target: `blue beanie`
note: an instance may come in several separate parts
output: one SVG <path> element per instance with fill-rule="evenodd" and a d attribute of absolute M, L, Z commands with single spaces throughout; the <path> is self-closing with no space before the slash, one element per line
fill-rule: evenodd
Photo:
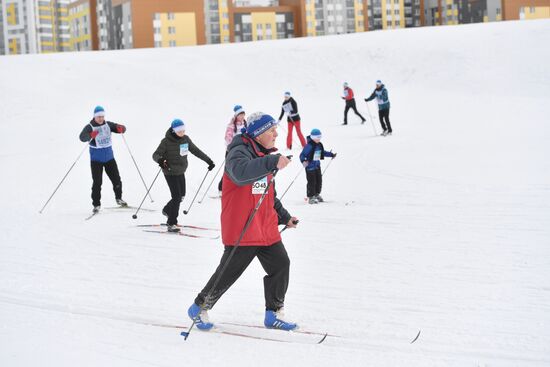
<path fill-rule="evenodd" d="M 174 119 L 171 124 L 171 127 L 174 132 L 185 131 L 185 127 L 184 122 L 180 119 Z"/>
<path fill-rule="evenodd" d="M 321 139 L 322 135 L 320 130 L 318 129 L 312 129 L 310 135 L 312 139 Z"/>
<path fill-rule="evenodd" d="M 242 106 L 238 105 L 235 105 L 233 109 L 234 113 L 234 116 L 237 116 L 242 113 L 246 113 L 245 112 Z"/>
<path fill-rule="evenodd" d="M 103 107 L 98 105 L 98 106 L 95 107 L 94 112 L 94 117 L 101 116 L 105 116 L 105 111 Z"/>
<path fill-rule="evenodd" d="M 278 122 L 271 116 L 260 112 L 256 112 L 249 116 L 248 121 L 248 128 L 245 130 L 250 137 L 255 138 L 268 130 L 273 126 L 277 126 Z"/>
<path fill-rule="evenodd" d="M 284 94 L 285 97 L 290 97 L 291 96 L 291 92 L 290 91 L 286 91 Z"/>
<path fill-rule="evenodd" d="M 381 80 L 377 80 L 376 83 L 378 85 L 382 85 L 383 84 Z"/>

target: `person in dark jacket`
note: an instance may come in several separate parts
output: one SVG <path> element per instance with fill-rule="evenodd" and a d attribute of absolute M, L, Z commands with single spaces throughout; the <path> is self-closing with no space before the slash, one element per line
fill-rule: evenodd
<path fill-rule="evenodd" d="M 352 109 L 356 115 L 360 117 L 362 121 L 362 124 L 366 121 L 364 117 L 357 111 L 356 104 L 353 91 L 349 86 L 350 85 L 346 82 L 345 81 L 343 85 L 344 89 L 344 96 L 341 98 L 345 100 L 344 122 L 343 125 L 347 125 L 347 116 L 349 109 Z"/>
<path fill-rule="evenodd" d="M 285 168 L 291 161 L 286 156 L 270 154 L 276 151 L 275 145 L 277 122 L 271 116 L 258 112 L 249 116 L 247 129 L 242 135 L 235 137 L 228 148 L 229 152 L 226 160 L 223 185 L 221 222 L 222 240 L 225 247 L 220 263 L 216 270 L 188 310 L 188 314 L 200 330 L 210 330 L 214 325 L 208 320 L 208 312 L 245 270 L 252 261 L 257 257 L 267 274 L 264 278 L 265 313 L 264 324 L 267 328 L 276 328 L 286 330 L 294 330 L 298 325 L 284 320 L 283 309 L 289 278 L 290 262 L 278 229 L 279 224 L 294 228 L 297 223 L 297 218 L 291 216 L 278 199 L 273 185 L 269 186 L 275 171 Z M 247 230 L 242 234 L 250 216 L 267 188 L 267 192 Z M 233 256 L 228 260 L 233 251 Z"/>
<path fill-rule="evenodd" d="M 287 116 L 287 121 L 288 127 L 286 145 L 288 150 L 292 149 L 293 130 L 294 126 L 302 147 L 305 146 L 306 142 L 302 133 L 301 128 L 301 122 L 297 104 L 289 91 L 285 92 L 285 93 L 280 115 L 278 121 L 280 122 L 286 112 Z"/>
<path fill-rule="evenodd" d="M 175 119 L 166 133 L 152 157 L 155 162 L 157 162 L 162 169 L 171 193 L 171 200 L 164 207 L 162 212 L 167 218 L 168 231 L 173 232 L 179 232 L 178 221 L 179 207 L 186 193 L 186 189 L 185 172 L 188 166 L 187 156 L 189 152 L 196 156 L 208 164 L 208 170 L 212 170 L 215 166 L 214 162 L 193 143 L 189 136 L 185 135 L 185 126 L 182 120 Z"/>
<path fill-rule="evenodd" d="M 83 129 L 80 134 L 79 139 L 83 142 L 88 142 L 91 161 L 91 169 L 93 182 L 91 195 L 93 207 L 93 212 L 96 213 L 101 209 L 101 192 L 103 168 L 112 183 L 116 201 L 118 205 L 125 207 L 127 204 L 122 198 L 122 184 L 117 164 L 114 158 L 111 133 L 124 134 L 127 128 L 123 125 L 105 120 L 105 111 L 103 107 L 97 106 L 94 110 L 94 117 Z"/>
<path fill-rule="evenodd" d="M 365 99 L 366 103 L 376 98 L 378 106 L 379 116 L 380 123 L 383 130 L 384 131 L 380 134 L 384 136 L 392 134 L 392 128 L 390 124 L 389 116 L 390 110 L 390 103 L 387 90 L 381 80 L 377 80 L 376 87 L 371 96 Z"/>
<path fill-rule="evenodd" d="M 308 142 L 300 155 L 300 160 L 305 167 L 307 179 L 307 195 L 309 204 L 316 204 L 325 200 L 320 195 L 322 187 L 322 174 L 320 161 L 327 157 L 335 158 L 337 154 L 329 151 L 324 150 L 323 144 L 321 142 L 322 135 L 320 129 L 313 129 L 307 139 Z"/>

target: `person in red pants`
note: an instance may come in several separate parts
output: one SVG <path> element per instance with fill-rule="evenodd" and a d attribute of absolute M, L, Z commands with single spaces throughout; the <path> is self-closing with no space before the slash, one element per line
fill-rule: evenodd
<path fill-rule="evenodd" d="M 287 142 L 286 140 L 287 149 L 292 149 L 292 138 L 293 128 L 296 128 L 296 132 L 300 141 L 302 147 L 306 146 L 306 141 L 302 133 L 301 128 L 301 124 L 300 117 L 298 113 L 298 107 L 296 102 L 291 95 L 291 93 L 287 91 L 284 95 L 284 100 L 282 106 L 281 113 L 278 120 L 279 124 L 286 112 L 287 116 L 288 129 L 287 134 Z"/>

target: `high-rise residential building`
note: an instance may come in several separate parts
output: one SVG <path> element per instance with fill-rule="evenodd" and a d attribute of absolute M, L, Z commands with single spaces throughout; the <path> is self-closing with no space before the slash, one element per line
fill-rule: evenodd
<path fill-rule="evenodd" d="M 498 21 L 502 20 L 502 9 L 501 0 L 424 0 L 425 4 L 424 11 L 425 25 L 429 26 L 440 25 L 450 25 L 465 24 Z"/>
<path fill-rule="evenodd" d="M 225 43 L 230 42 L 230 21 L 229 10 L 232 0 L 204 0 L 205 24 L 206 40 L 208 44 Z"/>
<path fill-rule="evenodd" d="M 97 19 L 96 2 L 88 0 L 77 0 L 68 5 L 68 17 L 70 32 L 70 49 L 74 51 L 98 50 L 97 28 Z"/>
<path fill-rule="evenodd" d="M 316 36 L 360 32 L 367 30 L 366 21 L 366 0 L 279 0 L 279 5 L 292 6 L 297 8 L 300 13 L 300 21 L 297 27 L 300 31 L 300 35 L 307 36 Z"/>
<path fill-rule="evenodd" d="M 550 0 L 502 0 L 502 16 L 503 20 L 526 20 L 535 19 L 550 18 Z"/>
<path fill-rule="evenodd" d="M 368 30 L 397 29 L 401 28 L 418 27 L 423 25 L 423 4 L 425 0 L 367 0 L 368 16 Z"/>
<path fill-rule="evenodd" d="M 254 7 L 240 7 L 232 6 L 230 11 L 232 42 L 240 42 L 292 38 L 298 35 L 295 25 L 295 20 L 299 18 L 296 7 L 286 6 Z"/>
<path fill-rule="evenodd" d="M 34 10 L 34 5 L 35 1 L 29 0 L 0 0 L 0 55 L 33 53 L 37 52 Z"/>
<path fill-rule="evenodd" d="M 37 48 L 37 52 L 44 53 L 68 51 L 71 50 L 70 45 L 70 32 L 68 18 L 68 6 L 71 0 L 49 0 L 51 1 L 36 0 L 34 3 Z"/>

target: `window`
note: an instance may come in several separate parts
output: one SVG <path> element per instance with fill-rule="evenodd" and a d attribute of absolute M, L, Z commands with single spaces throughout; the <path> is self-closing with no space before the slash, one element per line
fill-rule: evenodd
<path fill-rule="evenodd" d="M 176 47 L 176 41 L 174 40 L 170 40 L 169 43 L 169 47 Z"/>
<path fill-rule="evenodd" d="M 171 26 L 172 27 L 168 27 L 168 33 L 171 34 L 175 34 L 176 32 L 176 28 Z"/>
<path fill-rule="evenodd" d="M 170 12 L 168 13 L 167 14 L 167 19 L 170 20 L 174 20 L 175 18 L 174 13 Z"/>

